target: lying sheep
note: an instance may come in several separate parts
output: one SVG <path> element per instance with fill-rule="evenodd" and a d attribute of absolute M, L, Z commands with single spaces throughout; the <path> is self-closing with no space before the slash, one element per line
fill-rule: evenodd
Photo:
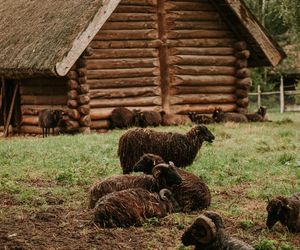
<path fill-rule="evenodd" d="M 178 185 L 174 185 L 172 189 L 171 189 L 175 199 L 181 211 L 186 212 L 203 209 L 209 207 L 211 202 L 211 194 L 209 189 L 207 185 L 200 178 L 193 174 L 181 169 L 177 168 L 177 170 L 181 177 L 183 181 Z M 134 166 L 133 170 L 136 172 L 143 172 L 146 174 L 151 174 L 153 168 L 155 168 L 156 164 L 164 162 L 160 156 L 152 154 L 144 154 L 140 159 Z M 168 163 L 176 168 L 172 162 Z"/>
<path fill-rule="evenodd" d="M 111 128 L 126 128 L 132 126 L 134 122 L 134 113 L 130 110 L 126 108 L 122 107 L 117 107 L 119 108 L 116 108 L 112 111 L 110 119 L 111 124 Z"/>
<path fill-rule="evenodd" d="M 213 113 L 213 118 L 217 123 L 224 122 L 235 122 L 239 123 L 248 122 L 248 121 L 247 117 L 243 114 L 239 113 L 235 113 L 231 112 L 226 113 L 220 108 L 216 108 Z"/>
<path fill-rule="evenodd" d="M 222 219 L 217 213 L 211 212 L 205 212 L 204 214 L 199 216 L 194 222 L 184 233 L 182 237 L 182 242 L 186 247 L 191 245 L 195 246 L 195 250 L 205 249 L 206 250 L 254 250 L 254 248 L 246 243 L 238 239 L 229 236 L 225 233 Z"/>
<path fill-rule="evenodd" d="M 248 120 L 248 121 L 255 122 L 261 122 L 266 121 L 266 117 L 265 119 L 266 113 L 266 108 L 262 107 L 260 107 L 257 111 L 253 113 L 249 113 L 245 114 Z"/>
<path fill-rule="evenodd" d="M 204 141 L 212 142 L 215 138 L 214 136 L 205 126 L 197 125 L 184 135 L 177 133 L 157 132 L 153 130 L 137 128 L 128 130 L 127 132 L 120 137 L 118 151 L 118 155 L 120 158 L 121 165 L 124 174 L 129 173 L 134 165 L 144 153 L 151 153 L 159 155 L 163 158 L 165 162 L 173 161 L 177 167 L 183 167 L 191 165 Z"/>
<path fill-rule="evenodd" d="M 204 115 L 198 114 L 195 112 L 190 112 L 188 113 L 190 120 L 191 118 L 191 121 L 197 124 L 208 124 L 215 123 L 215 121 L 212 117 L 208 115 Z"/>
<path fill-rule="evenodd" d="M 183 125 L 187 125 L 191 124 L 192 121 L 191 120 L 187 115 L 181 115 L 166 113 L 165 111 L 161 111 L 160 113 L 162 118 L 162 125 L 165 126 Z"/>
<path fill-rule="evenodd" d="M 267 219 L 267 226 L 270 230 L 278 220 L 281 224 L 285 226 L 292 232 L 300 232 L 300 193 L 297 193 L 289 197 L 278 196 L 269 201 L 267 207 L 268 216 Z"/>
<path fill-rule="evenodd" d="M 148 190 L 152 192 L 157 192 L 163 188 L 169 188 L 175 185 L 179 185 L 182 180 L 177 170 L 174 166 L 162 163 L 155 166 L 151 172 L 152 176 L 149 175 L 135 176 L 128 175 L 116 176 L 111 177 L 102 181 L 97 182 L 91 187 L 90 191 L 89 208 L 94 208 L 96 203 L 100 198 L 109 193 L 126 189 L 131 188 L 142 188 Z"/>
<path fill-rule="evenodd" d="M 58 124 L 63 118 L 63 111 L 61 110 L 56 110 L 44 109 L 39 112 L 38 123 L 42 130 L 43 137 L 47 137 L 50 133 L 50 128 L 52 128 L 52 133 L 54 136 L 54 128 L 58 126 Z"/>
<path fill-rule="evenodd" d="M 138 125 L 141 127 L 146 127 L 151 126 L 155 127 L 160 125 L 162 121 L 162 118 L 160 113 L 156 111 L 142 111 L 137 114 L 138 118 Z"/>
<path fill-rule="evenodd" d="M 163 189 L 158 193 L 152 193 L 147 190 L 140 188 L 132 188 L 107 194 L 98 200 L 95 209 L 94 221 L 103 227 L 128 227 L 133 225 L 137 226 L 141 226 L 147 218 L 156 217 L 160 218 L 165 216 L 173 211 L 173 200 L 171 191 L 167 189 Z"/>

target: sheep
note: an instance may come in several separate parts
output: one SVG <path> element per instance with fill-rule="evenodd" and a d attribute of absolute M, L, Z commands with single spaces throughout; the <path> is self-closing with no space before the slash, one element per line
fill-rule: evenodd
<path fill-rule="evenodd" d="M 134 122 L 134 115 L 133 111 L 123 107 L 120 107 L 116 108 L 112 111 L 110 119 L 111 124 L 111 128 L 126 128 L 132 126 Z"/>
<path fill-rule="evenodd" d="M 208 129 L 208 128 L 202 125 L 197 125 L 184 135 L 177 133 L 157 132 L 150 129 L 143 129 L 139 128 L 131 129 L 121 136 L 119 140 L 118 150 L 118 154 L 124 174 L 129 173 L 133 166 L 144 153 L 151 153 L 159 155 L 163 158 L 165 162 L 173 161 L 177 167 L 184 167 L 190 165 L 194 160 L 204 141 L 212 142 L 215 138 L 213 134 Z"/>
<path fill-rule="evenodd" d="M 248 122 L 248 121 L 247 117 L 243 114 L 230 112 L 226 113 L 220 108 L 216 108 L 213 113 L 213 118 L 217 123 L 224 122 L 235 122 L 239 123 Z"/>
<path fill-rule="evenodd" d="M 114 176 L 106 179 L 102 181 L 96 182 L 90 189 L 89 208 L 94 208 L 96 203 L 98 199 L 109 193 L 126 189 L 131 188 L 143 188 L 148 190 L 152 192 L 158 192 L 160 189 L 172 187 L 172 185 L 178 185 L 183 181 L 179 174 L 177 170 L 174 166 L 163 163 L 155 166 L 152 171 L 152 176 L 148 175 L 138 176 L 125 175 L 119 176 Z"/>
<path fill-rule="evenodd" d="M 265 121 L 266 109 L 265 107 L 260 107 L 257 111 L 253 113 L 249 113 L 245 114 L 248 120 L 248 121 L 255 122 L 261 122 Z"/>
<path fill-rule="evenodd" d="M 236 238 L 229 236 L 225 233 L 222 218 L 215 212 L 208 211 L 198 217 L 194 222 L 184 233 L 181 239 L 183 244 L 186 246 L 194 245 L 196 250 L 204 249 L 207 250 L 254 250 L 254 248 L 248 244 Z"/>
<path fill-rule="evenodd" d="M 289 197 L 278 196 L 268 201 L 267 208 L 268 215 L 266 224 L 269 229 L 270 229 L 274 226 L 277 221 L 280 221 L 281 224 L 285 226 L 292 232 L 300 232 L 300 193 L 297 193 Z"/>
<path fill-rule="evenodd" d="M 159 193 L 152 193 L 142 188 L 132 188 L 107 194 L 98 200 L 95 210 L 94 222 L 103 227 L 128 227 L 133 225 L 136 226 L 141 226 L 146 218 L 156 217 L 160 218 L 165 216 L 173 211 L 173 200 L 171 191 L 164 189 L 160 190 Z"/>
<path fill-rule="evenodd" d="M 195 112 L 189 112 L 188 115 L 192 122 L 196 123 L 197 124 L 208 124 L 215 123 L 215 121 L 211 116 L 198 114 Z"/>
<path fill-rule="evenodd" d="M 50 128 L 52 128 L 52 133 L 54 136 L 54 128 L 57 127 L 57 126 L 61 119 L 62 120 L 64 112 L 61 110 L 56 110 L 44 109 L 39 112 L 38 121 L 39 127 L 43 128 L 42 129 L 42 132 L 43 138 L 48 136 L 50 132 Z"/>
<path fill-rule="evenodd" d="M 181 169 L 175 167 L 171 161 L 169 164 L 176 168 L 178 172 L 182 179 L 181 185 L 174 185 L 171 189 L 175 199 L 178 204 L 179 209 L 184 212 L 188 212 L 196 210 L 204 209 L 210 206 L 211 200 L 211 194 L 209 189 L 207 185 L 200 178 L 193 174 Z M 134 166 L 133 171 L 136 172 L 143 172 L 146 174 L 151 174 L 153 168 L 156 164 L 160 164 L 164 162 L 160 156 L 152 154 L 144 154 L 140 159 Z"/>
<path fill-rule="evenodd" d="M 187 115 L 182 115 L 166 113 L 165 111 L 161 111 L 160 113 L 162 118 L 162 123 L 160 123 L 164 126 L 182 125 L 187 125 L 191 124 L 192 121 L 191 120 Z"/>
<path fill-rule="evenodd" d="M 155 127 L 160 125 L 162 121 L 162 118 L 160 113 L 156 111 L 142 111 L 137 114 L 138 125 L 141 127 L 146 127 L 151 126 Z"/>

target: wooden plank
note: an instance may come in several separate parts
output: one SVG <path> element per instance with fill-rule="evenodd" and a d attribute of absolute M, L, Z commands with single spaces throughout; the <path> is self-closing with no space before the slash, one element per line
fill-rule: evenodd
<path fill-rule="evenodd" d="M 192 30 L 196 29 L 196 30 L 200 29 L 213 30 L 229 30 L 228 26 L 223 22 L 221 20 L 217 21 L 179 21 L 169 20 L 171 21 L 167 21 L 169 31 L 170 30 L 177 30 L 188 29 Z"/>
<path fill-rule="evenodd" d="M 113 13 L 110 18 L 110 21 L 146 21 L 156 21 L 157 19 L 157 15 L 150 13 L 135 13 L 134 15 L 130 13 Z"/>
<path fill-rule="evenodd" d="M 91 124 L 91 129 L 108 129 L 110 126 L 110 122 L 107 120 L 99 120 L 95 121 L 92 121 Z"/>
<path fill-rule="evenodd" d="M 231 47 L 211 47 L 207 48 L 191 47 L 173 47 L 175 48 L 170 48 L 169 53 L 170 51 L 170 55 L 220 55 L 234 55 L 234 49 Z"/>
<path fill-rule="evenodd" d="M 87 68 L 88 70 L 95 69 L 111 69 L 132 68 L 137 68 L 135 67 L 144 68 L 150 68 L 157 67 L 159 66 L 159 62 L 157 58 L 129 58 L 123 58 L 121 59 L 89 59 L 87 62 Z"/>
<path fill-rule="evenodd" d="M 157 30 L 151 29 L 145 30 L 147 29 L 145 29 L 141 30 L 103 30 L 98 33 L 94 38 L 94 40 L 98 40 L 102 41 L 109 40 L 107 41 L 116 40 L 144 40 L 157 39 L 158 35 Z"/>
<path fill-rule="evenodd" d="M 21 123 L 22 125 L 26 124 L 27 125 L 31 125 L 38 126 L 38 116 L 28 115 L 23 115 L 22 118 Z"/>
<path fill-rule="evenodd" d="M 168 22 L 169 21 L 174 21 L 178 20 L 185 21 L 217 21 L 222 19 L 218 13 L 218 12 L 199 11 L 173 11 L 167 15 Z"/>
<path fill-rule="evenodd" d="M 155 6 L 157 4 L 157 0 L 122 0 L 120 4 L 121 5 L 135 5 L 146 6 L 150 5 L 151 6 Z"/>
<path fill-rule="evenodd" d="M 204 11 L 215 11 L 215 9 L 210 3 L 198 1 L 198 2 L 180 1 L 179 2 L 171 1 L 167 1 L 166 0 L 165 5 L 166 10 L 171 11 L 171 10 L 186 11 L 199 11 L 197 10 Z"/>
<path fill-rule="evenodd" d="M 174 113 L 181 114 L 186 114 L 189 112 L 206 113 L 213 113 L 214 109 L 219 107 L 220 108 L 226 112 L 228 112 L 233 111 L 237 109 L 237 105 L 235 103 L 227 104 L 222 104 L 213 103 L 209 104 L 196 104 L 190 105 L 192 104 L 178 105 L 173 105 L 172 108 Z"/>
<path fill-rule="evenodd" d="M 155 6 L 147 5 L 119 5 L 114 12 L 115 13 L 130 13 L 134 14 L 139 13 L 156 13 L 156 9 Z"/>
<path fill-rule="evenodd" d="M 234 85 L 236 82 L 236 78 L 232 76 L 224 76 L 220 75 L 220 76 L 201 75 L 197 76 L 183 75 L 175 75 L 172 81 L 172 85 L 192 85 L 196 86 L 207 85 Z"/>
<path fill-rule="evenodd" d="M 130 49 L 117 49 L 119 50 L 113 49 L 93 49 L 93 53 L 89 58 L 88 62 L 92 59 L 99 59 L 118 58 L 157 58 L 158 56 L 158 50 L 155 48 L 132 48 Z"/>
<path fill-rule="evenodd" d="M 205 86 L 205 85 L 200 87 L 198 86 L 173 86 L 171 89 L 171 93 L 172 95 L 181 94 L 196 94 L 213 93 L 224 94 L 231 93 L 235 93 L 236 88 L 233 84 L 233 86 L 211 86 L 209 85 Z"/>
<path fill-rule="evenodd" d="M 169 99 L 172 105 L 177 104 L 198 104 L 223 103 L 232 103 L 236 102 L 237 98 L 235 94 L 190 94 L 186 95 L 179 95 L 173 96 Z"/>
<path fill-rule="evenodd" d="M 170 30 L 167 34 L 168 39 L 184 39 L 211 38 L 232 38 L 234 37 L 232 33 L 232 32 L 225 30 L 209 30 L 202 28 L 204 29 L 192 30 Z"/>
<path fill-rule="evenodd" d="M 183 66 L 175 65 L 169 70 L 175 75 L 231 75 L 231 76 L 235 75 L 236 68 L 235 67 L 223 66 L 193 66 L 187 65 L 189 66 Z"/>
<path fill-rule="evenodd" d="M 154 21 L 143 22 L 137 21 L 136 22 L 132 21 L 130 22 L 106 22 L 102 28 L 100 29 L 103 30 L 129 30 L 133 29 L 135 30 L 152 29 L 157 29 L 157 23 Z"/>
<path fill-rule="evenodd" d="M 122 48 L 157 48 L 161 43 L 161 41 L 157 39 L 155 40 L 151 40 L 147 41 L 143 40 L 138 40 L 118 41 L 97 41 L 95 40 L 90 44 L 91 48 L 95 49 L 98 48 Z"/>
<path fill-rule="evenodd" d="M 182 39 L 172 40 L 168 40 L 167 43 L 169 47 L 229 47 L 233 46 L 233 45 L 236 40 L 234 39 L 226 38 L 222 39 L 218 38 L 209 38 L 205 39 Z"/>
<path fill-rule="evenodd" d="M 170 65 L 190 65 L 209 66 L 234 66 L 237 59 L 233 56 L 208 56 L 188 55 L 177 55 L 175 56 L 170 56 L 170 62 L 169 60 Z"/>

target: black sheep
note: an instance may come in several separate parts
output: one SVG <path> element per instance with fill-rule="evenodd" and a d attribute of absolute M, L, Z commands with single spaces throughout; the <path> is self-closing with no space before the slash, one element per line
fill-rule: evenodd
<path fill-rule="evenodd" d="M 248 122 L 248 121 L 247 117 L 243 114 L 239 113 L 235 113 L 231 112 L 226 113 L 220 108 L 216 108 L 213 113 L 213 118 L 217 123 L 222 122 L 232 122 L 241 123 Z"/>
<path fill-rule="evenodd" d="M 196 123 L 197 124 L 208 124 L 215 123 L 215 121 L 211 116 L 207 115 L 198 114 L 195 112 L 189 112 L 188 115 L 192 122 Z"/>
<path fill-rule="evenodd" d="M 300 232 L 300 193 L 297 193 L 289 197 L 278 196 L 269 201 L 267 207 L 268 216 L 267 219 L 267 227 L 271 229 L 275 224 L 278 220 L 283 225 L 287 227 L 291 232 Z"/>
<path fill-rule="evenodd" d="M 132 167 L 140 158 L 145 153 L 150 153 L 159 155 L 163 158 L 165 162 L 173 161 L 177 167 L 184 167 L 192 164 L 204 141 L 212 142 L 215 138 L 213 134 L 208 129 L 208 128 L 202 125 L 197 125 L 185 134 L 166 132 L 157 132 L 153 130 L 137 128 L 128 130 L 127 132 L 120 137 L 118 149 L 118 155 L 120 158 L 121 165 L 124 174 L 128 173 L 132 171 Z"/>
<path fill-rule="evenodd" d="M 180 175 L 182 179 L 181 183 L 172 187 L 172 191 L 174 198 L 178 204 L 180 210 L 184 212 L 188 212 L 203 209 L 209 207 L 211 200 L 211 194 L 209 189 L 205 182 L 195 175 L 184 170 L 177 168 L 177 171 Z M 152 170 L 157 164 L 162 164 L 163 160 L 160 156 L 152 154 L 144 154 L 136 164 L 134 165 L 133 170 L 136 172 L 143 172 L 146 174 L 151 174 Z M 172 162 L 168 163 L 176 168 Z"/>
<path fill-rule="evenodd" d="M 208 211 L 198 217 L 194 222 L 184 233 L 181 239 L 183 244 L 186 246 L 190 246 L 191 245 L 195 246 L 195 250 L 254 250 L 254 248 L 248 244 L 240 240 L 227 235 L 225 232 L 223 222 L 221 217 L 216 213 Z"/>
<path fill-rule="evenodd" d="M 117 107 L 119 108 L 116 108 L 112 111 L 110 119 L 111 124 L 111 128 L 126 128 L 132 126 L 134 122 L 134 113 L 130 110 L 126 108 L 122 107 Z"/>
<path fill-rule="evenodd" d="M 63 119 L 63 111 L 61 110 L 56 110 L 44 109 L 39 112 L 38 123 L 42 130 L 43 137 L 48 136 L 50 132 L 50 128 L 52 128 L 52 133 L 54 136 L 54 128 L 58 126 L 59 122 Z"/>
<path fill-rule="evenodd" d="M 137 114 L 138 125 L 141 127 L 146 127 L 150 126 L 155 127 L 161 125 L 162 119 L 161 115 L 159 112 L 155 111 L 142 111 L 138 113 Z"/>

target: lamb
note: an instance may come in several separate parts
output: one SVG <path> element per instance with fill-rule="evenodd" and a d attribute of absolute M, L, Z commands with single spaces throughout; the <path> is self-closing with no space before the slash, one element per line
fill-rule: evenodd
<path fill-rule="evenodd" d="M 160 113 L 162 118 L 162 123 L 160 123 L 164 126 L 184 125 L 188 125 L 191 124 L 192 121 L 191 120 L 187 115 L 182 115 L 166 113 L 165 111 L 161 111 Z"/>
<path fill-rule="evenodd" d="M 148 175 L 136 176 L 126 175 L 118 176 L 114 176 L 109 178 L 102 181 L 97 182 L 91 187 L 90 191 L 89 208 L 94 208 L 96 203 L 100 198 L 109 193 L 126 189 L 131 188 L 142 188 L 148 190 L 152 192 L 157 192 L 163 188 L 169 188 L 174 185 L 178 185 L 183 181 L 179 174 L 177 170 L 174 166 L 163 163 L 155 166 L 151 172 L 153 176 Z"/>
<path fill-rule="evenodd" d="M 198 114 L 195 112 L 190 112 L 188 113 L 190 120 L 191 118 L 191 121 L 197 124 L 208 124 L 215 123 L 215 121 L 211 116 Z"/>
<path fill-rule="evenodd" d="M 208 128 L 202 125 L 197 125 L 184 135 L 183 134 L 167 132 L 159 132 L 149 129 L 136 128 L 128 130 L 127 132 L 120 137 L 118 149 L 118 154 L 124 174 L 129 173 L 133 166 L 144 153 L 151 153 L 159 155 L 163 158 L 165 162 L 173 161 L 177 167 L 184 167 L 190 165 L 194 160 L 204 141 L 212 142 L 215 138 L 213 134 L 208 129 Z"/>
<path fill-rule="evenodd" d="M 267 226 L 270 230 L 278 220 L 281 224 L 285 226 L 292 232 L 300 232 L 300 193 L 297 193 L 289 197 L 278 196 L 269 201 L 268 200 L 267 210 L 268 214 L 267 221 Z"/>
<path fill-rule="evenodd" d="M 235 122 L 239 123 L 248 122 L 248 121 L 247 117 L 243 114 L 230 112 L 226 113 L 220 108 L 216 108 L 213 113 L 213 118 L 217 123 L 224 122 Z"/>
<path fill-rule="evenodd" d="M 260 107 L 257 111 L 253 113 L 249 113 L 245 114 L 248 120 L 248 121 L 255 122 L 261 122 L 266 121 L 265 114 L 266 116 L 266 108 L 264 107 Z"/>
<path fill-rule="evenodd" d="M 113 110 L 110 118 L 111 126 L 112 130 L 114 128 L 126 128 L 132 126 L 134 123 L 134 112 L 126 108 L 122 107 L 118 107 Z"/>
<path fill-rule="evenodd" d="M 138 123 L 140 127 L 146 127 L 151 126 L 155 127 L 160 125 L 162 121 L 162 118 L 160 113 L 156 111 L 142 111 L 137 114 L 138 118 Z"/>
<path fill-rule="evenodd" d="M 184 233 L 181 239 L 183 244 L 186 246 L 194 245 L 196 250 L 204 249 L 207 250 L 254 250 L 254 248 L 248 244 L 240 240 L 233 237 L 229 236 L 225 233 L 222 219 L 219 214 L 212 212 L 208 211 L 198 217 L 194 222 Z"/>
<path fill-rule="evenodd" d="M 211 194 L 209 189 L 207 185 L 200 178 L 193 174 L 181 169 L 177 168 L 177 172 L 181 175 L 182 180 L 181 184 L 173 186 L 171 190 L 177 203 L 180 210 L 184 212 L 188 212 L 197 210 L 204 209 L 210 206 L 211 200 Z M 143 172 L 146 174 L 151 174 L 153 168 L 156 164 L 160 164 L 164 162 L 160 156 L 152 154 L 144 154 L 140 159 L 133 167 L 134 172 Z M 175 168 L 176 168 L 172 162 L 168 163 Z"/>
<path fill-rule="evenodd" d="M 142 188 L 132 188 L 107 194 L 98 200 L 95 209 L 94 221 L 103 227 L 118 227 L 141 226 L 146 218 L 156 217 L 160 218 L 165 216 L 173 211 L 173 200 L 171 191 L 164 189 L 160 190 L 159 193 L 152 193 Z"/>
<path fill-rule="evenodd" d="M 50 128 L 52 128 L 52 133 L 54 136 L 54 128 L 58 126 L 58 124 L 63 118 L 63 114 L 64 114 L 62 110 L 56 110 L 44 109 L 39 112 L 38 122 L 39 126 L 40 127 L 42 128 L 42 132 L 43 138 L 48 136 L 50 132 Z"/>

